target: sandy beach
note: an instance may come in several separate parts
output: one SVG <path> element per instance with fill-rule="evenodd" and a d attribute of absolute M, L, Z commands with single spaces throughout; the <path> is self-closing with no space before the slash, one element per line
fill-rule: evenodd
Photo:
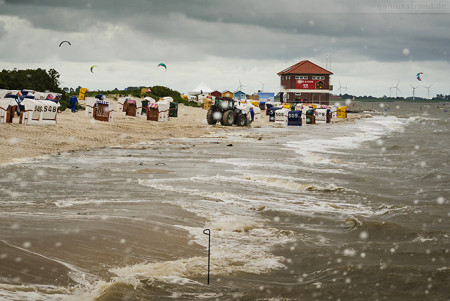
<path fill-rule="evenodd" d="M 87 117 L 84 109 L 73 113 L 68 109 L 63 112 L 58 113 L 56 126 L 19 125 L 17 115 L 12 124 L 0 124 L 0 164 L 5 164 L 19 162 L 25 159 L 63 152 L 84 150 L 108 147 L 130 147 L 140 142 L 174 138 L 194 138 L 221 132 L 233 131 L 243 129 L 238 127 L 224 127 L 219 124 L 212 126 L 206 123 L 206 111 L 200 108 L 185 106 L 180 103 L 177 118 L 170 118 L 168 122 L 155 122 L 146 120 L 146 116 L 136 117 L 127 116 L 122 112 L 114 112 L 114 119 L 111 123 L 93 120 Z M 279 126 L 268 122 L 268 117 L 262 111 L 262 120 L 259 126 Z M 360 114 L 349 114 L 348 119 L 332 119 L 333 123 L 359 118 Z M 84 107 L 84 101 L 80 102 Z"/>
<path fill-rule="evenodd" d="M 91 149 L 114 146 L 126 147 L 139 142 L 178 137 L 198 137 L 215 132 L 216 128 L 207 125 L 205 117 L 206 111 L 197 108 L 179 105 L 178 118 L 172 118 L 167 122 L 161 123 L 146 120 L 146 116 L 138 117 L 125 116 L 125 113 L 114 112 L 114 121 L 110 123 L 94 120 L 87 117 L 84 109 L 72 114 L 69 109 L 57 114 L 57 126 L 42 126 L 18 124 L 18 119 L 16 116 L 12 124 L 0 124 L 0 164 L 20 161 L 25 158 L 32 158 L 53 153 Z"/>

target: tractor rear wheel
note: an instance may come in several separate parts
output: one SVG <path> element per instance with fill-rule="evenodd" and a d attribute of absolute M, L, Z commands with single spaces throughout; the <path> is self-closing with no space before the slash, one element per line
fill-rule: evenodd
<path fill-rule="evenodd" d="M 232 110 L 228 110 L 223 114 L 222 121 L 222 125 L 229 126 L 231 126 L 234 122 L 234 112 Z"/>

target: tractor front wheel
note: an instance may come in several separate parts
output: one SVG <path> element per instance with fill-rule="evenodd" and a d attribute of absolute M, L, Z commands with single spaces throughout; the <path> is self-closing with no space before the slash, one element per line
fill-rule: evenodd
<path fill-rule="evenodd" d="M 213 115 L 214 111 L 215 110 L 209 109 L 207 112 L 207 117 L 206 115 L 207 121 L 207 123 L 210 125 L 215 125 L 217 122 L 216 118 L 215 120 Z"/>
<path fill-rule="evenodd" d="M 230 110 L 228 110 L 223 114 L 222 121 L 222 125 L 229 126 L 231 126 L 234 122 L 234 112 Z"/>
<path fill-rule="evenodd" d="M 247 119 L 246 115 L 242 114 L 241 113 L 238 117 L 237 121 L 237 125 L 240 126 L 247 126 Z"/>

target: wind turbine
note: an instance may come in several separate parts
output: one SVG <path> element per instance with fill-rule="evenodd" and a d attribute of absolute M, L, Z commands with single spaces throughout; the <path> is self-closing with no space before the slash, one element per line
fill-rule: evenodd
<path fill-rule="evenodd" d="M 345 94 L 347 94 L 348 87 L 347 86 L 347 85 L 341 88 L 344 90 L 345 90 Z"/>
<path fill-rule="evenodd" d="M 240 80 L 239 79 L 239 84 L 238 91 L 241 91 L 242 93 L 242 87 L 247 87 L 247 86 L 242 84 Z"/>
<path fill-rule="evenodd" d="M 395 88 L 396 90 L 396 99 L 398 96 L 398 92 L 400 92 L 399 87 L 398 89 L 399 82 L 399 80 L 397 84 L 397 85 L 392 88 Z"/>
<path fill-rule="evenodd" d="M 264 92 L 264 83 L 259 81 L 260 84 L 261 82 L 262 86 L 261 92 Z"/>
<path fill-rule="evenodd" d="M 428 97 L 427 97 L 429 100 L 430 96 L 430 89 L 432 85 L 428 86 L 425 86 L 426 90 L 427 88 L 428 94 L 427 92 Z"/>
<path fill-rule="evenodd" d="M 417 86 L 418 87 L 414 87 L 414 86 L 410 84 L 411 88 L 412 86 L 413 92 L 413 100 L 415 100 L 415 89 L 419 87 Z"/>
<path fill-rule="evenodd" d="M 339 88 L 336 90 L 339 91 L 339 95 L 341 95 L 342 86 L 341 85 L 340 81 L 338 81 L 339 83 Z"/>
<path fill-rule="evenodd" d="M 390 86 L 392 87 L 389 87 L 389 98 L 393 97 L 392 96 L 392 89 L 396 88 L 394 86 Z"/>

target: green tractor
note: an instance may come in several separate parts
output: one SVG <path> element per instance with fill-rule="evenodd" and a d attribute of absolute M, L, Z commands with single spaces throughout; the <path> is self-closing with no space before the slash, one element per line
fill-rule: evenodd
<path fill-rule="evenodd" d="M 208 124 L 213 125 L 220 121 L 222 125 L 229 126 L 236 124 L 239 126 L 247 126 L 251 123 L 248 117 L 248 108 L 241 106 L 235 104 L 235 100 L 229 97 L 217 97 L 213 102 L 210 108 L 207 113 L 207 120 Z"/>

